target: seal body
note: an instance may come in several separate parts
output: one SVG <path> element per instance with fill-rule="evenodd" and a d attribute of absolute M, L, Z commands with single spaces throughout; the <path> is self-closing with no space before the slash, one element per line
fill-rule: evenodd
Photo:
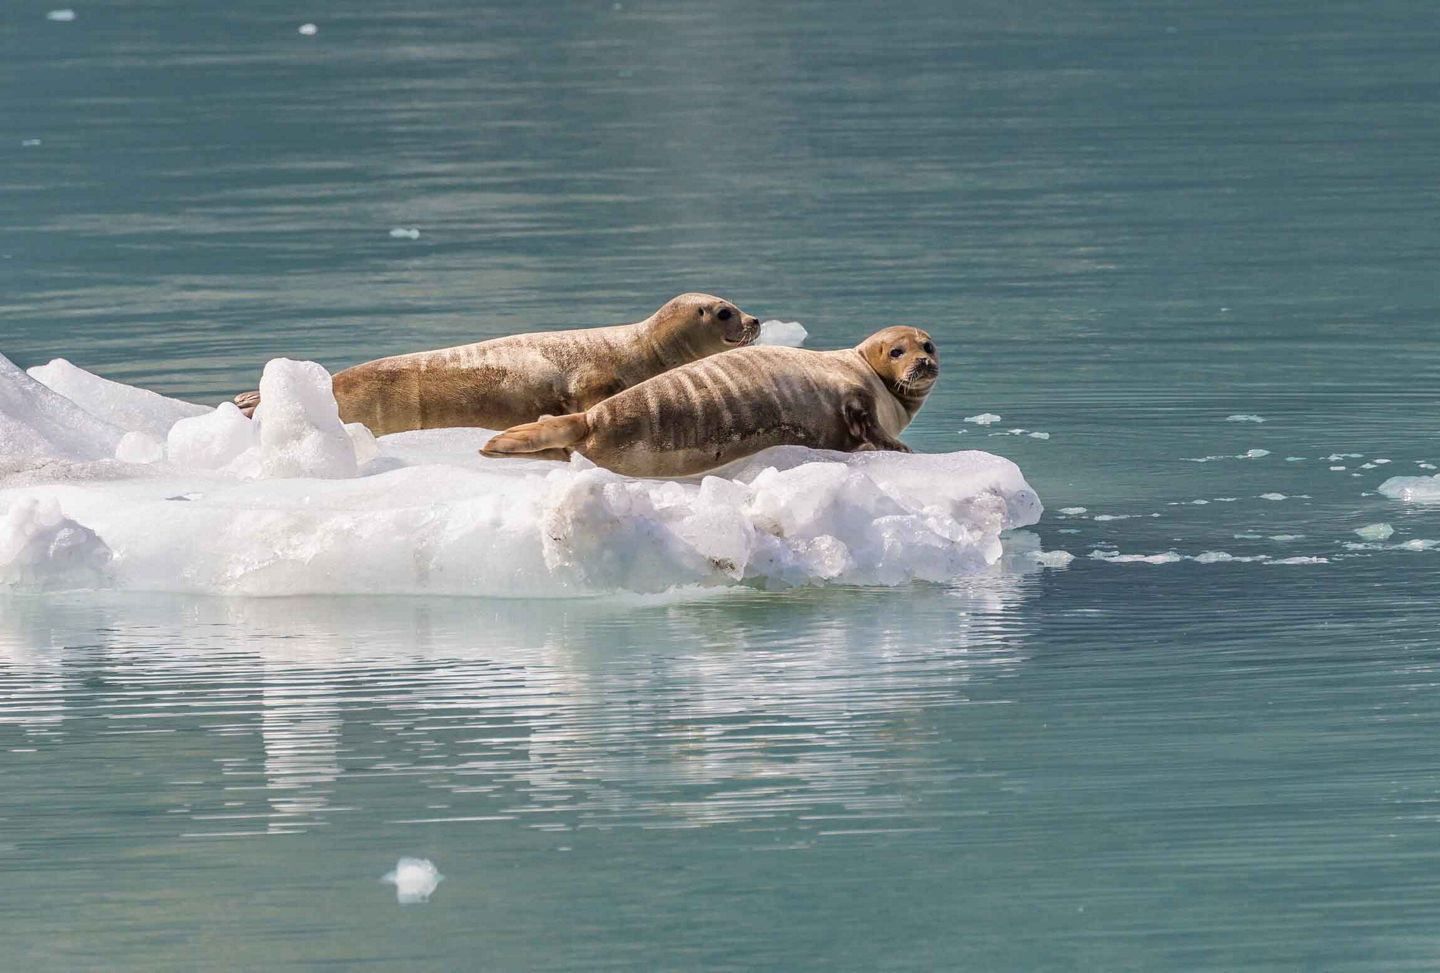
<path fill-rule="evenodd" d="M 665 371 L 750 342 L 758 335 L 759 321 L 725 300 L 705 294 L 684 294 L 668 302 L 647 319 L 628 325 L 515 335 L 455 347 L 389 357 L 354 366 L 334 374 L 332 384 L 342 422 L 361 422 L 377 435 L 407 430 L 460 426 L 502 429 L 546 415 L 583 411 L 607 397 Z M 248 416 L 260 403 L 258 392 L 236 396 L 236 402 Z"/>
<path fill-rule="evenodd" d="M 897 438 L 918 411 L 938 375 L 938 359 L 929 336 L 916 328 L 899 327 L 877 332 L 856 348 L 825 352 L 783 347 L 743 348 L 689 364 L 650 379 L 574 414 L 546 418 L 507 430 L 490 441 L 482 451 L 487 456 L 532 455 L 562 459 L 570 449 L 609 469 L 632 476 L 665 477 L 697 475 L 775 445 L 793 444 L 832 450 L 891 449 L 909 451 Z"/>

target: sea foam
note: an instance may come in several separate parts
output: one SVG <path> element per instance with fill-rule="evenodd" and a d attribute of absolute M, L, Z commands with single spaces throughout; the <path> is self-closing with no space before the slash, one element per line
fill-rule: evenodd
<path fill-rule="evenodd" d="M 917 580 L 945 582 L 993 570 L 1003 555 L 1002 532 L 1038 521 L 1042 504 L 1013 462 L 976 450 L 941 454 L 839 453 L 780 446 L 704 477 L 675 481 L 623 477 L 576 457 L 568 463 L 482 458 L 476 451 L 494 432 L 481 429 L 438 429 L 374 437 L 362 427 L 341 425 L 326 372 L 318 364 L 277 359 L 266 366 L 258 419 L 247 419 L 230 403 L 210 410 L 102 379 L 59 360 L 27 374 L 0 356 L 0 590 L 88 587 L 251 595 L 369 593 L 560 597 L 742 584 L 770 588 L 818 584 L 899 584 Z"/>

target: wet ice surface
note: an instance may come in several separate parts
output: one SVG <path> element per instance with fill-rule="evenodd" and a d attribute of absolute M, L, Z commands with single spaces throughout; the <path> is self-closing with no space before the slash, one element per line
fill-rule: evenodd
<path fill-rule="evenodd" d="M 397 862 L 395 869 L 383 876 L 382 881 L 395 885 L 397 901 L 401 904 L 415 904 L 428 902 L 430 897 L 444 878 L 433 863 L 426 859 L 404 857 Z"/>
<path fill-rule="evenodd" d="M 681 482 L 622 478 L 575 456 L 569 464 L 479 457 L 491 430 L 432 430 L 375 438 L 362 426 L 341 424 L 326 371 L 315 363 L 276 359 L 264 368 L 257 418 L 248 420 L 230 403 L 205 410 L 95 378 L 59 362 L 34 370 L 49 386 L 11 366 L 0 389 L 13 466 L 0 482 L 0 584 L 25 590 L 88 586 L 225 594 L 422 593 L 549 597 L 743 583 L 773 588 L 812 584 L 901 584 L 918 580 L 944 582 L 988 571 L 1003 558 L 1002 533 L 1037 522 L 1043 507 L 1013 462 L 978 450 L 945 454 L 831 453 L 795 447 L 774 448 L 706 477 Z"/>

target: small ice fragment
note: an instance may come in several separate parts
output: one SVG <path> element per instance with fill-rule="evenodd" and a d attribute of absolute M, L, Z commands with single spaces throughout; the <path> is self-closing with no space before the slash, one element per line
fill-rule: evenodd
<path fill-rule="evenodd" d="M 76 12 L 72 9 L 66 8 L 50 10 L 46 15 L 47 20 L 55 22 L 73 22 L 76 18 Z"/>
<path fill-rule="evenodd" d="M 1226 417 L 1226 422 L 1240 422 L 1263 423 L 1267 420 L 1259 415 L 1249 414 L 1233 414 Z"/>
<path fill-rule="evenodd" d="M 1392 462 L 1389 458 L 1375 458 L 1370 461 L 1377 466 L 1382 465 L 1388 464 Z"/>
<path fill-rule="evenodd" d="M 1361 465 L 1360 469 L 1364 470 L 1373 469 L 1377 468 L 1375 463 L 1366 463 Z"/>
<path fill-rule="evenodd" d="M 988 412 L 973 416 L 965 417 L 964 421 L 983 426 L 991 425 L 1002 420 L 1002 416 Z"/>
<path fill-rule="evenodd" d="M 1256 540 L 1261 539 L 1261 535 L 1254 533 L 1237 533 L 1232 536 L 1236 539 Z"/>
<path fill-rule="evenodd" d="M 1022 428 L 1014 428 L 1007 430 L 1007 434 L 1016 436 L 1024 434 L 1026 430 Z"/>
<path fill-rule="evenodd" d="M 298 33 L 305 36 L 313 36 L 318 32 L 318 27 L 313 23 L 306 23 L 298 26 Z"/>
<path fill-rule="evenodd" d="M 232 402 L 225 402 L 211 412 L 177 421 L 170 428 L 166 443 L 166 456 L 170 463 L 187 469 L 214 470 L 221 469 L 256 443 L 256 428 L 251 419 L 246 418 Z"/>
<path fill-rule="evenodd" d="M 1083 514 L 1087 512 L 1087 508 L 1080 506 L 1061 508 L 1057 513 L 1068 516 L 1074 516 Z"/>
<path fill-rule="evenodd" d="M 1437 468 L 1436 465 L 1428 462 L 1417 462 L 1417 466 L 1422 469 L 1432 470 Z"/>
<path fill-rule="evenodd" d="M 1113 551 L 1095 551 L 1089 556 L 1093 559 L 1104 561 L 1108 563 L 1132 563 L 1165 564 L 1174 563 L 1183 559 L 1180 554 L 1170 551 L 1152 555 L 1143 555 L 1135 554 L 1123 555 Z"/>
<path fill-rule="evenodd" d="M 1046 440 L 1050 439 L 1050 434 L 1047 432 L 1035 431 L 1029 433 L 1029 437 L 1032 438 L 1042 440 Z"/>
<path fill-rule="evenodd" d="M 1440 546 L 1440 541 L 1429 539 L 1419 539 L 1417 538 L 1400 543 L 1397 548 L 1412 551 L 1422 551 L 1431 549 Z"/>
<path fill-rule="evenodd" d="M 1062 534 L 1072 535 L 1081 533 L 1081 530 L 1077 528 L 1061 528 L 1056 531 Z"/>
<path fill-rule="evenodd" d="M 1269 492 L 1260 495 L 1260 499 L 1263 499 L 1273 501 L 1279 501 L 1287 499 L 1287 496 L 1281 493 L 1275 492 Z"/>
<path fill-rule="evenodd" d="M 389 237 L 397 239 L 407 239 L 414 240 L 420 238 L 420 230 L 413 228 L 396 227 L 389 230 Z"/>
<path fill-rule="evenodd" d="M 1285 456 L 1285 462 L 1297 462 L 1304 461 L 1307 457 L 1295 456 Z"/>
<path fill-rule="evenodd" d="M 37 138 L 30 138 L 26 139 L 23 139 L 21 143 L 22 147 L 37 147 L 42 144 L 42 140 Z"/>
<path fill-rule="evenodd" d="M 395 885 L 397 901 L 402 904 L 426 903 L 444 877 L 428 859 L 420 859 L 409 857 L 402 857 L 398 861 L 395 869 L 384 876 L 380 880 Z"/>
<path fill-rule="evenodd" d="M 760 325 L 755 344 L 792 347 L 801 347 L 809 333 L 800 322 L 789 322 L 776 319 L 764 321 Z"/>
<path fill-rule="evenodd" d="M 164 445 L 154 437 L 139 431 L 126 432 L 117 445 L 114 458 L 122 462 L 137 464 L 149 464 L 157 462 L 164 458 Z"/>
<path fill-rule="evenodd" d="M 1203 499 L 1196 499 L 1191 501 L 1191 505 L 1208 505 L 1210 501 Z"/>
<path fill-rule="evenodd" d="M 1038 551 L 1033 553 L 1034 558 L 1044 567 L 1061 568 L 1068 566 L 1074 559 L 1074 555 L 1064 550 L 1054 550 L 1050 551 Z"/>
<path fill-rule="evenodd" d="M 1302 539 L 1306 536 L 1302 534 L 1277 534 L 1271 535 L 1269 539 L 1277 542 L 1284 543 Z"/>
<path fill-rule="evenodd" d="M 1213 502 L 1229 503 L 1238 501 L 1238 497 L 1217 497 L 1219 498 L 1214 498 Z"/>
<path fill-rule="evenodd" d="M 1270 455 L 1270 451 L 1260 448 L 1251 448 L 1240 458 L 1258 458 Z"/>
<path fill-rule="evenodd" d="M 1347 467 L 1343 465 L 1333 465 L 1328 467 L 1330 471 L 1343 471 L 1347 469 Z"/>
<path fill-rule="evenodd" d="M 1328 558 L 1312 556 L 1299 556 L 1275 560 L 1268 562 L 1277 565 L 1299 565 L 1322 564 L 1330 563 Z"/>
<path fill-rule="evenodd" d="M 1128 519 L 1131 519 L 1134 515 L 1101 514 L 1094 517 L 1093 519 L 1098 522 L 1104 522 Z"/>
<path fill-rule="evenodd" d="M 1225 551 L 1207 551 L 1199 554 L 1192 559 L 1198 563 L 1207 564 L 1234 560 L 1234 556 Z"/>
<path fill-rule="evenodd" d="M 1364 540 L 1380 541 L 1390 538 L 1394 533 L 1394 528 L 1388 523 L 1379 522 L 1370 524 L 1353 531 Z"/>

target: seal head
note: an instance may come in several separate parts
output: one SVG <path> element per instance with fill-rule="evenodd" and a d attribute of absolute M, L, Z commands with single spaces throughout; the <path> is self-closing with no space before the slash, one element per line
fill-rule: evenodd
<path fill-rule="evenodd" d="M 873 334 L 856 348 L 893 396 L 901 403 L 913 418 L 939 377 L 939 357 L 933 341 L 927 332 L 910 326 L 891 326 Z"/>
<path fill-rule="evenodd" d="M 687 362 L 726 350 L 751 344 L 759 336 L 759 318 L 744 313 L 730 301 L 703 293 L 687 293 L 676 297 L 657 310 L 650 320 L 653 324 L 655 344 L 662 354 L 679 354 Z"/>

